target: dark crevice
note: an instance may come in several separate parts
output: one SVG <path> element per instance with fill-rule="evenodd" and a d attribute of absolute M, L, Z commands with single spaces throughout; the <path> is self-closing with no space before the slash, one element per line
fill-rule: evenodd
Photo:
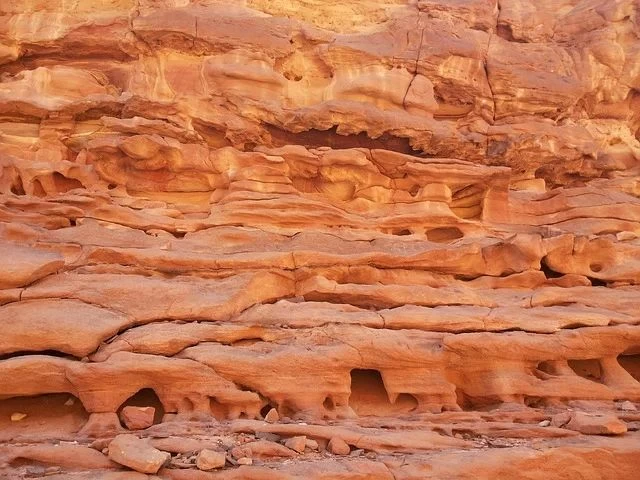
<path fill-rule="evenodd" d="M 401 393 L 397 395 L 393 403 L 390 400 L 389 394 L 386 388 L 380 371 L 371 369 L 353 369 L 350 374 L 351 376 L 351 384 L 349 401 L 349 405 L 358 415 L 365 416 L 383 416 L 389 414 L 395 414 L 408 413 L 414 411 L 418 406 L 418 401 L 413 395 L 406 393 Z M 326 401 L 325 399 L 325 407 L 327 407 Z"/>
<path fill-rule="evenodd" d="M 526 41 L 518 38 L 514 37 L 511 25 L 505 24 L 498 24 L 497 27 L 496 34 L 503 39 L 512 42 L 523 43 L 527 43 Z"/>
<path fill-rule="evenodd" d="M 546 278 L 548 279 L 559 278 L 563 276 L 564 274 L 555 270 L 552 269 L 547 263 L 547 258 L 546 256 L 541 259 L 540 264 L 541 265 L 540 270 L 544 273 Z"/>
<path fill-rule="evenodd" d="M 640 351 L 640 347 L 628 350 L 629 353 L 626 352 L 618 357 L 618 362 L 636 381 L 640 382 L 640 353 L 632 353 Z"/>
<path fill-rule="evenodd" d="M 17 195 L 22 196 L 26 194 L 23 186 L 22 180 L 20 176 L 17 176 L 16 179 L 12 185 L 11 184 L 10 190 L 13 194 Z"/>
<path fill-rule="evenodd" d="M 605 281 L 592 277 L 587 277 L 591 282 L 592 286 L 603 286 L 605 287 L 609 284 Z"/>
<path fill-rule="evenodd" d="M 80 358 L 66 353 L 55 350 L 43 350 L 41 351 L 19 351 L 6 354 L 0 355 L 0 361 L 18 357 L 35 356 L 46 356 L 53 357 L 62 358 L 70 360 L 80 360 Z"/>
<path fill-rule="evenodd" d="M 438 227 L 426 231 L 426 235 L 428 240 L 432 242 L 439 243 L 448 243 L 458 239 L 463 238 L 464 234 L 458 227 Z"/>
<path fill-rule="evenodd" d="M 408 138 L 396 137 L 386 133 L 375 139 L 370 138 L 366 133 L 344 135 L 337 133 L 337 127 L 333 127 L 327 130 L 319 130 L 313 129 L 297 133 L 289 132 L 275 127 L 269 126 L 267 129 L 271 136 L 273 147 L 281 147 L 286 145 L 297 144 L 308 148 L 329 147 L 333 149 L 365 148 L 368 149 L 383 149 L 405 154 L 414 155 L 421 151 L 417 150 L 412 147 Z"/>

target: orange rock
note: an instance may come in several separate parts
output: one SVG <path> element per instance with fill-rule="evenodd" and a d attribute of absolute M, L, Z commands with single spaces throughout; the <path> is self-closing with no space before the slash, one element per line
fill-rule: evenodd
<path fill-rule="evenodd" d="M 618 419 L 615 415 L 589 414 L 579 412 L 572 413 L 570 421 L 566 424 L 566 428 L 590 435 L 619 435 L 627 432 L 627 428 L 626 424 Z"/>
<path fill-rule="evenodd" d="M 142 473 L 155 474 L 164 465 L 170 461 L 171 455 L 167 452 L 163 452 L 152 447 L 145 441 L 133 435 L 118 435 L 114 439 L 108 446 L 109 458 L 115 462 Z"/>
<path fill-rule="evenodd" d="M 169 451 L 177 455 L 158 475 L 175 480 L 211 476 L 194 468 L 198 452 L 230 452 L 226 458 L 236 468 L 217 472 L 219 478 L 310 479 L 517 478 L 548 478 L 565 469 L 582 478 L 636 479 L 640 390 L 640 16 L 636 0 L 311 1 L 307 0 L 91 0 L 0 1 L 0 396 L 0 477 L 77 475 L 81 478 L 137 478 L 137 472 L 122 472 L 100 452 L 128 426 L 149 439 L 129 440 L 137 467 L 146 468 L 135 452 Z M 326 447 L 341 454 L 324 457 Z"/>
<path fill-rule="evenodd" d="M 348 455 L 350 452 L 350 447 L 345 441 L 338 437 L 334 437 L 329 440 L 328 447 L 327 447 L 330 452 L 337 455 Z"/>
<path fill-rule="evenodd" d="M 130 430 L 139 430 L 148 428 L 153 424 L 155 412 L 155 408 L 151 407 L 147 407 L 125 406 L 120 413 L 120 417 L 125 426 Z"/>

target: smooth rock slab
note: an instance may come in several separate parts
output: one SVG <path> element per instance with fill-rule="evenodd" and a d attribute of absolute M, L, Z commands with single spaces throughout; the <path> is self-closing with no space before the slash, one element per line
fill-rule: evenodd
<path fill-rule="evenodd" d="M 141 473 L 154 474 L 163 466 L 169 463 L 171 457 L 170 453 L 161 451 L 151 446 L 148 442 L 133 435 L 125 435 L 117 435 L 109 445 L 109 451 L 108 455 L 111 460 L 115 462 L 128 467 Z"/>
<path fill-rule="evenodd" d="M 627 428 L 626 424 L 615 416 L 610 414 L 600 415 L 591 415 L 580 412 L 574 412 L 571 417 L 571 420 L 567 423 L 565 428 L 589 435 L 619 435 L 627 432 Z"/>
<path fill-rule="evenodd" d="M 0 243 L 0 258 L 3 259 L 2 272 L 0 276 L 0 289 L 12 288 L 25 286 L 39 279 L 56 272 L 63 267 L 65 263 L 63 257 L 59 254 L 55 252 L 44 251 L 20 246 L 9 243 Z"/>
<path fill-rule="evenodd" d="M 98 348 L 102 341 L 114 335 L 121 328 L 129 322 L 123 315 L 98 306 L 71 299 L 43 299 L 17 302 L 0 307 L 0 317 L 12 320 L 3 324 L 3 340 L 0 344 L 0 354 L 5 354 L 24 351 L 37 351 L 54 350 L 80 357 L 87 356 Z"/>

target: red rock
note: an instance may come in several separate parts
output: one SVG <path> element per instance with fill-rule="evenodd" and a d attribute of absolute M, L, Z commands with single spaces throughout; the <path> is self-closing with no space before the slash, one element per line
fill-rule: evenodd
<path fill-rule="evenodd" d="M 117 435 L 108 447 L 109 452 L 108 457 L 115 462 L 142 473 L 153 474 L 157 473 L 159 469 L 170 461 L 171 455 L 167 452 L 163 452 L 154 448 L 148 444 L 148 442 L 133 435 Z"/>
<path fill-rule="evenodd" d="M 254 0 L 239 1 L 129 0 L 80 2 L 0 1 L 0 258 L 0 477 L 67 476 L 39 465 L 65 460 L 51 449 L 76 440 L 102 448 L 124 428 L 143 429 L 149 446 L 178 454 L 160 476 L 175 480 L 211 477 L 193 468 L 196 452 L 226 450 L 230 464 L 257 462 L 214 474 L 222 477 L 397 480 L 424 478 L 548 478 L 563 470 L 582 478 L 637 478 L 637 416 L 632 407 L 640 400 L 640 163 L 640 14 L 635 0 L 476 0 L 360 1 Z M 80 479 L 136 478 L 94 451 L 69 470 Z M 341 440 L 358 455 L 322 456 Z M 145 413 L 128 405 L 149 405 Z"/>
<path fill-rule="evenodd" d="M 588 414 L 580 412 L 574 412 L 571 416 L 571 420 L 566 424 L 566 428 L 590 435 L 619 435 L 627 432 L 626 424 L 614 415 L 608 414 Z"/>
<path fill-rule="evenodd" d="M 155 412 L 155 407 L 145 407 L 127 406 L 122 409 L 120 416 L 122 421 L 129 430 L 138 430 L 145 429 L 153 425 Z"/>
<path fill-rule="evenodd" d="M 279 415 L 276 409 L 272 407 L 269 411 L 265 417 L 265 421 L 269 423 L 275 423 L 279 421 Z"/>
<path fill-rule="evenodd" d="M 345 441 L 338 437 L 334 437 L 329 440 L 328 446 L 328 450 L 332 453 L 338 455 L 348 455 L 350 452 L 350 447 Z"/>
<path fill-rule="evenodd" d="M 285 442 L 285 446 L 299 453 L 303 453 L 306 447 L 307 440 L 305 436 L 297 436 L 289 438 Z"/>
<path fill-rule="evenodd" d="M 224 452 L 214 451 L 206 449 L 202 449 L 196 458 L 196 465 L 199 470 L 207 471 L 224 467 L 226 462 L 226 455 Z"/>

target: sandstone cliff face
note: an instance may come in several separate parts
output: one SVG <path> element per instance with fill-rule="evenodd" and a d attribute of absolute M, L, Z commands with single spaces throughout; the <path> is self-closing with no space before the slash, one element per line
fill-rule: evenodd
<path fill-rule="evenodd" d="M 390 479 L 547 478 L 566 468 L 570 479 L 636 479 L 640 443 L 640 253 L 640 4 L 635 0 L 233 0 L 4 0 L 0 5 L 0 315 L 0 475 L 63 478 L 145 479 L 99 452 L 128 424 L 117 419 L 124 407 L 154 407 L 153 425 L 137 434 L 175 457 L 151 479 Z M 227 466 L 216 474 L 197 470 L 195 454 L 204 448 L 227 451 Z"/>

